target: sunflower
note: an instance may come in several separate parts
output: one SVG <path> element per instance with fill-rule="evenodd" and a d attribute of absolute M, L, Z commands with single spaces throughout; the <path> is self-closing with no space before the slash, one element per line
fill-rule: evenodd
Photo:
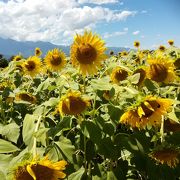
<path fill-rule="evenodd" d="M 66 62 L 66 57 L 65 53 L 60 50 L 56 48 L 50 51 L 48 51 L 47 56 L 46 54 L 45 60 L 44 60 L 47 67 L 47 69 L 48 69 L 52 71 L 59 71 L 65 66 Z"/>
<path fill-rule="evenodd" d="M 114 55 L 114 51 L 111 50 L 109 53 L 112 57 Z"/>
<path fill-rule="evenodd" d="M 172 101 L 168 99 L 154 97 L 152 96 L 148 96 L 144 98 L 143 101 L 139 103 L 139 104 L 123 114 L 120 119 L 120 122 L 125 124 L 129 124 L 132 128 L 136 127 L 141 129 L 148 125 L 153 126 L 158 126 L 161 124 L 162 116 L 163 115 L 164 115 L 170 110 L 172 103 Z"/>
<path fill-rule="evenodd" d="M 13 61 L 19 61 L 23 59 L 23 56 L 21 55 L 17 55 L 13 57 Z"/>
<path fill-rule="evenodd" d="M 140 44 L 140 42 L 139 41 L 135 41 L 134 43 L 134 47 L 139 48 Z"/>
<path fill-rule="evenodd" d="M 40 48 L 36 47 L 38 48 L 35 48 L 35 56 L 41 56 L 42 52 Z"/>
<path fill-rule="evenodd" d="M 168 44 L 171 46 L 175 45 L 174 44 L 174 40 L 168 40 Z"/>
<path fill-rule="evenodd" d="M 68 115 L 77 115 L 81 113 L 90 105 L 88 100 L 81 97 L 81 93 L 77 91 L 72 91 L 70 90 L 67 94 L 62 97 L 61 97 L 58 107 L 58 109 L 61 115 L 67 114 Z"/>
<path fill-rule="evenodd" d="M 120 67 L 116 67 L 112 72 L 111 75 L 111 81 L 114 83 L 119 84 L 119 82 L 125 80 L 128 76 L 128 72 Z"/>
<path fill-rule="evenodd" d="M 127 51 L 123 51 L 119 54 L 122 56 L 127 56 L 128 54 L 128 52 Z"/>
<path fill-rule="evenodd" d="M 157 162 L 163 164 L 165 164 L 172 168 L 176 167 L 179 162 L 178 155 L 179 157 L 179 150 L 175 148 L 164 148 L 162 149 L 153 151 L 153 152 L 148 155 Z"/>
<path fill-rule="evenodd" d="M 49 160 L 47 156 L 46 157 L 40 160 L 32 160 L 32 162 L 26 161 L 28 162 L 24 162 L 21 166 L 20 164 L 14 171 L 13 176 L 13 180 L 57 180 L 65 178 L 66 174 L 62 171 L 65 170 L 65 166 L 67 165 L 67 162 L 63 160 L 54 163 Z"/>
<path fill-rule="evenodd" d="M 157 56 L 159 57 L 149 57 L 148 60 L 149 65 L 150 65 L 148 69 L 147 70 L 147 76 L 148 78 L 153 80 L 157 82 L 162 82 L 167 83 L 172 82 L 176 79 L 175 68 L 173 63 L 174 62 L 169 59 L 165 57 Z"/>
<path fill-rule="evenodd" d="M 87 75 L 91 75 L 96 74 L 101 65 L 101 62 L 105 60 L 108 57 L 105 54 L 106 49 L 104 41 L 97 35 L 90 32 L 85 31 L 84 35 L 81 35 L 77 34 L 71 47 L 70 58 L 71 56 L 72 65 L 75 67 L 77 67 L 80 73 L 85 76 Z"/>
<path fill-rule="evenodd" d="M 165 52 L 166 48 L 164 47 L 166 46 L 160 45 L 158 49 L 160 52 Z"/>
<path fill-rule="evenodd" d="M 36 56 L 32 56 L 28 58 L 23 64 L 23 69 L 24 73 L 31 76 L 32 77 L 33 77 L 39 73 L 41 72 L 42 68 L 42 64 L 40 58 L 39 58 Z"/>
<path fill-rule="evenodd" d="M 33 104 L 36 103 L 36 97 L 30 94 L 25 92 L 21 92 L 21 93 L 16 94 L 15 99 L 17 101 L 25 101 Z"/>

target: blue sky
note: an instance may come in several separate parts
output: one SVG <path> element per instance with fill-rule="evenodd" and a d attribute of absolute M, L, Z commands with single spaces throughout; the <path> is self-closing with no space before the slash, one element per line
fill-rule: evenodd
<path fill-rule="evenodd" d="M 75 33 L 83 33 L 84 29 L 89 29 L 101 35 L 101 36 L 106 42 L 108 46 L 129 47 L 133 47 L 133 42 L 136 40 L 140 41 L 142 48 L 155 48 L 162 44 L 167 45 L 167 39 L 174 39 L 176 45 L 180 47 L 180 0 L 37 0 L 0 0 L 0 37 L 7 38 L 11 38 L 20 41 L 48 41 L 57 44 L 63 44 L 67 45 L 71 44 Z"/>

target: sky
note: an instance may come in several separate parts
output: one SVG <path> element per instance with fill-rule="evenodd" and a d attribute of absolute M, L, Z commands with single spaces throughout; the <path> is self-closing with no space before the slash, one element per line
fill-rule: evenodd
<path fill-rule="evenodd" d="M 46 41 L 60 45 L 69 45 L 72 43 L 74 35 L 78 33 L 82 34 L 85 29 L 90 30 L 100 35 L 106 42 L 107 46 L 124 47 L 128 47 L 133 48 L 133 41 L 140 41 L 142 48 L 155 48 L 161 45 L 167 45 L 167 42 L 170 38 L 174 40 L 176 46 L 180 47 L 180 0 L 0 0 L 0 37 L 5 38 L 9 38 L 20 41 Z"/>

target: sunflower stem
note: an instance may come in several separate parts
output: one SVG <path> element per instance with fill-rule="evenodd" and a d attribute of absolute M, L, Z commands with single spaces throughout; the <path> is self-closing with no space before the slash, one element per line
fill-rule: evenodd
<path fill-rule="evenodd" d="M 36 145 L 37 141 L 36 134 L 38 130 L 41 120 L 41 116 L 39 116 L 37 123 L 35 127 L 34 133 L 35 135 L 34 134 L 33 146 L 32 151 L 33 149 L 33 157 L 36 157 L 37 153 Z"/>
<path fill-rule="evenodd" d="M 160 133 L 161 135 L 161 144 L 164 140 L 164 116 L 162 114 L 161 125 Z"/>

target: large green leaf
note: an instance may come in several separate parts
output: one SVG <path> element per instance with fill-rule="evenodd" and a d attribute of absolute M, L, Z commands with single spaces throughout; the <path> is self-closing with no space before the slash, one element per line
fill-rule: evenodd
<path fill-rule="evenodd" d="M 35 124 L 36 126 L 35 121 L 37 120 L 38 116 L 34 115 L 26 114 L 25 119 L 24 117 L 23 128 L 22 134 L 23 136 L 23 140 L 26 145 L 32 145 L 33 137 L 35 136 L 33 136 L 35 128 Z"/>
<path fill-rule="evenodd" d="M 19 130 L 20 130 L 19 126 L 15 123 L 14 122 L 7 125 L 4 125 L 4 127 L 1 123 L 0 126 L 0 134 L 1 134 L 7 137 L 7 139 L 15 143 L 16 143 L 19 136 Z"/>
<path fill-rule="evenodd" d="M 10 142 L 2 139 L 0 139 L 0 153 L 9 153 L 14 152 L 19 150 L 19 148 L 18 148 Z"/>
<path fill-rule="evenodd" d="M 81 180 L 83 175 L 85 171 L 84 167 L 82 167 L 76 172 L 71 174 L 68 178 L 68 180 Z"/>
<path fill-rule="evenodd" d="M 75 148 L 72 144 L 70 140 L 64 137 L 63 137 L 58 141 L 60 142 L 56 142 L 56 145 L 60 148 L 61 152 L 62 154 L 63 152 L 63 156 L 64 154 L 66 158 L 71 162 L 73 162 L 73 155 L 75 152 Z"/>

